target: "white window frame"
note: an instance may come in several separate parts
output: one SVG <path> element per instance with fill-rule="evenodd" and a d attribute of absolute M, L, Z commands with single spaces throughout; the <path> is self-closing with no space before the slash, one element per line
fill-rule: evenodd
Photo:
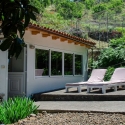
<path fill-rule="evenodd" d="M 66 51 L 64 50 L 62 51 L 58 49 L 53 49 L 46 47 L 37 46 L 36 48 L 35 46 L 35 51 L 36 53 L 36 49 L 48 50 L 49 52 L 49 65 L 48 63 L 49 67 L 49 75 L 45 76 L 35 76 L 35 65 L 34 68 L 34 73 L 35 79 L 40 78 L 47 78 L 52 77 L 50 78 L 59 77 L 57 78 L 62 77 L 60 78 L 65 77 L 73 77 L 76 76 L 75 77 L 79 76 L 77 77 L 81 76 L 79 77 L 83 76 L 83 54 L 79 53 L 74 53 L 70 51 Z M 62 54 L 62 75 L 55 75 L 51 76 L 51 51 L 61 52 Z M 73 56 L 73 74 L 71 75 L 65 75 L 64 72 L 64 66 L 65 66 L 64 62 L 65 56 L 64 58 L 65 53 L 70 54 L 74 55 Z M 75 59 L 75 55 L 81 55 L 82 57 L 82 74 L 80 75 L 75 75 Z M 36 61 L 36 57 L 35 55 L 35 59 Z"/>

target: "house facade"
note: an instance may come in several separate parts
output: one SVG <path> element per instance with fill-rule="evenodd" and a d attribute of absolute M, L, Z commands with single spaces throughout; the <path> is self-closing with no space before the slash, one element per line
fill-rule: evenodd
<path fill-rule="evenodd" d="M 0 51 L 0 93 L 4 93 L 5 94 L 4 99 L 7 99 L 8 97 L 19 96 L 24 96 L 24 95 L 28 97 L 35 93 L 51 91 L 64 88 L 66 83 L 70 83 L 75 82 L 84 81 L 86 80 L 87 72 L 87 55 L 88 49 L 95 46 L 95 43 L 88 41 L 84 39 L 73 36 L 70 35 L 62 32 L 57 31 L 44 27 L 40 27 L 37 25 L 29 24 L 29 26 L 26 30 L 24 37 L 25 43 L 28 45 L 23 50 L 17 60 L 14 57 L 9 60 L 7 59 L 8 55 L 8 51 L 4 52 Z"/>

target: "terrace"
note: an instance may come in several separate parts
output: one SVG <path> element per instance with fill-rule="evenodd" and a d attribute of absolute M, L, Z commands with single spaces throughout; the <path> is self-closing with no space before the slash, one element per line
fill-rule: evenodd
<path fill-rule="evenodd" d="M 42 93 L 38 93 L 34 94 L 32 98 L 36 101 L 124 101 L 125 99 L 125 90 L 121 88 L 118 88 L 118 89 L 115 93 L 113 89 L 107 89 L 106 93 L 104 94 L 102 94 L 102 91 L 98 89 L 95 89 L 93 92 L 87 93 L 86 87 L 83 87 L 81 93 L 77 93 L 79 92 L 75 89 L 77 88 L 70 88 L 68 93 L 65 92 L 65 89 L 57 90 L 49 92 Z"/>

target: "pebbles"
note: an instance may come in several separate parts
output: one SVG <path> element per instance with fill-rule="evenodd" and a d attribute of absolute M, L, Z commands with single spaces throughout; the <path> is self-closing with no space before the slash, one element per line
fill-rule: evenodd
<path fill-rule="evenodd" d="M 20 120 L 16 123 L 12 124 L 15 125 L 125 125 L 125 115 L 123 114 L 117 114 L 111 113 L 113 114 L 109 113 L 110 114 L 106 113 L 73 113 L 69 112 L 65 113 L 48 113 L 45 111 L 41 112 L 43 113 L 38 113 L 37 115 L 31 114 L 29 117 L 22 120 Z"/>

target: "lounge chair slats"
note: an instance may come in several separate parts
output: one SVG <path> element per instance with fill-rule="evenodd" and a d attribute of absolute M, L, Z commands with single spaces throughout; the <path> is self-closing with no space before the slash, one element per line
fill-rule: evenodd
<path fill-rule="evenodd" d="M 69 88 L 76 87 L 77 87 L 78 92 L 80 93 L 81 91 L 81 87 L 84 86 L 88 85 L 90 83 L 95 82 L 99 82 L 103 81 L 104 76 L 106 72 L 106 69 L 93 69 L 93 70 L 89 79 L 87 80 L 89 81 L 84 82 L 70 83 L 66 83 L 65 88 L 67 93 L 69 89 Z"/>
<path fill-rule="evenodd" d="M 125 85 L 125 68 L 116 68 L 112 76 L 111 77 L 110 81 L 102 82 L 92 82 L 88 84 L 87 85 L 87 90 L 88 94 L 91 90 L 91 89 L 96 88 L 101 88 L 102 90 L 103 95 L 105 92 L 106 94 L 106 89 L 112 87 L 110 88 L 114 88 L 114 91 L 117 91 L 117 86 L 120 86 Z"/>

